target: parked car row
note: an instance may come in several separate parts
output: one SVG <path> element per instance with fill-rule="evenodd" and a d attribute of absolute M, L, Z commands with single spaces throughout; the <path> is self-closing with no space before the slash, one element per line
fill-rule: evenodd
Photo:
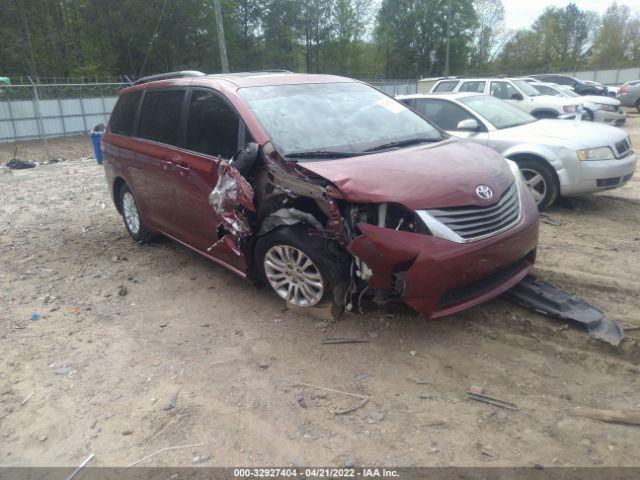
<path fill-rule="evenodd" d="M 614 127 L 578 121 L 539 120 L 517 108 L 492 96 L 468 93 L 451 94 L 410 95 L 397 98 L 452 135 L 491 147 L 518 164 L 526 182 L 540 210 L 548 208 L 560 195 L 570 196 L 618 187 L 629 181 L 635 169 L 636 157 L 631 148 L 631 142 L 626 131 Z"/>
<path fill-rule="evenodd" d="M 142 243 L 156 234 L 165 235 L 247 279 L 267 285 L 288 304 L 308 308 L 329 299 L 337 309 L 359 309 L 366 298 L 381 304 L 399 300 L 430 319 L 456 313 L 500 295 L 526 276 L 535 261 L 538 237 L 538 208 L 549 206 L 559 194 L 569 195 L 618 186 L 629 180 L 637 160 L 623 129 L 577 121 L 539 120 L 511 104 L 540 95 L 526 81 L 485 79 L 482 87 L 459 82 L 452 90 L 476 88 L 484 93 L 461 92 L 442 95 L 417 95 L 395 100 L 367 84 L 342 77 L 272 72 L 212 75 L 195 72 L 179 72 L 142 79 L 122 91 L 103 137 L 104 169 L 113 201 L 132 239 Z M 566 115 L 576 115 L 573 99 L 550 96 Z M 501 92 L 506 102 L 487 94 Z"/>

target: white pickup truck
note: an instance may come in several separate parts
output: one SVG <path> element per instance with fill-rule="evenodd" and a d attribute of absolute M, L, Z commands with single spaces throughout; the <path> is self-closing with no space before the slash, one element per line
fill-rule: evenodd
<path fill-rule="evenodd" d="M 511 103 L 526 112 L 539 119 L 547 118 L 574 119 L 579 114 L 581 118 L 583 114 L 582 105 L 579 98 L 567 98 L 543 95 L 524 80 L 507 78 L 495 77 L 491 78 L 447 78 L 439 81 L 431 88 L 431 93 L 460 92 L 471 92 L 488 94 Z"/>

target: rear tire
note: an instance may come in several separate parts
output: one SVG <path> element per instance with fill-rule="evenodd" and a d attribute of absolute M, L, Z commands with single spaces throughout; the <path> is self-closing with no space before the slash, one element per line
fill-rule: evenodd
<path fill-rule="evenodd" d="M 129 187 L 125 184 L 123 184 L 119 191 L 118 201 L 121 207 L 123 220 L 126 228 L 130 236 L 137 242 L 146 242 L 154 235 L 145 228 L 134 196 Z"/>
<path fill-rule="evenodd" d="M 589 109 L 585 109 L 586 116 L 586 120 L 589 121 L 594 121 L 594 112 Z"/>
<path fill-rule="evenodd" d="M 254 253 L 255 262 L 259 275 L 266 285 L 270 286 L 279 297 L 289 304 L 299 307 L 310 307 L 320 304 L 323 300 L 331 298 L 334 288 L 342 282 L 347 274 L 350 262 L 346 261 L 346 252 L 337 254 L 328 248 L 329 241 L 319 236 L 309 235 L 304 225 L 294 225 L 277 228 L 259 238 L 256 243 Z"/>
<path fill-rule="evenodd" d="M 635 105 L 638 112 L 639 114 L 640 112 L 640 98 L 637 100 Z"/>
<path fill-rule="evenodd" d="M 524 177 L 528 189 L 531 193 L 537 206 L 539 211 L 543 211 L 553 204 L 557 200 L 559 193 L 559 186 L 555 175 L 550 166 L 548 166 L 544 160 L 522 159 L 520 160 L 515 160 L 519 167 Z"/>

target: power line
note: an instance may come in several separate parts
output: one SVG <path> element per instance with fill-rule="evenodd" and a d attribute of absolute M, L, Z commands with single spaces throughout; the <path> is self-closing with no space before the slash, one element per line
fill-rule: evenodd
<path fill-rule="evenodd" d="M 146 54 L 139 76 L 142 77 L 144 69 L 146 65 L 149 54 L 154 40 L 157 34 L 158 28 L 162 18 L 168 0 L 164 0 L 164 2 L 154 30 L 154 32 L 149 42 L 148 48 Z"/>

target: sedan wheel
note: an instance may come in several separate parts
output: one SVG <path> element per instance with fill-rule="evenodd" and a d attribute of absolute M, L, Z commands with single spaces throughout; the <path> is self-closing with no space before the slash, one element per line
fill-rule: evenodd
<path fill-rule="evenodd" d="M 264 256 L 264 270 L 266 278 L 271 286 L 281 298 L 294 305 L 304 307 L 316 305 L 323 298 L 325 289 L 323 279 L 319 269 L 309 257 L 302 251 L 292 246 L 279 244 L 271 247 Z"/>
<path fill-rule="evenodd" d="M 520 169 L 525 179 L 525 182 L 529 190 L 533 196 L 537 206 L 542 202 L 542 201 L 547 193 L 547 185 L 543 176 L 539 173 L 533 170 L 525 169 Z"/>
<path fill-rule="evenodd" d="M 540 211 L 544 210 L 554 203 L 558 196 L 559 192 L 559 185 L 555 173 L 545 160 L 537 158 L 528 158 L 524 159 L 515 159 L 523 176 L 528 189 Z"/>

